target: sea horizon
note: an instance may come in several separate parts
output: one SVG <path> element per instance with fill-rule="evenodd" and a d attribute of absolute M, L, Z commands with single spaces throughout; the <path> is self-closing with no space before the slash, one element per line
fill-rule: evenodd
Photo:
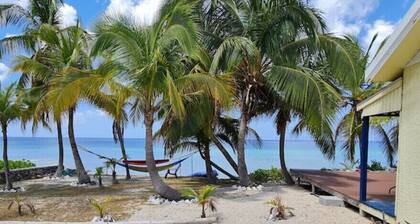
<path fill-rule="evenodd" d="M 342 168 L 341 163 L 345 161 L 343 150 L 336 150 L 335 160 L 327 160 L 322 154 L 313 141 L 304 139 L 299 140 L 286 140 L 286 147 L 285 151 L 286 161 L 288 168 L 301 169 L 319 169 L 324 168 L 331 169 Z M 58 146 L 56 137 L 9 137 L 9 159 L 13 160 L 22 159 L 26 159 L 32 161 L 38 166 L 56 165 L 58 158 Z M 246 148 L 246 158 L 249 172 L 262 168 L 279 167 L 278 144 L 278 140 L 262 140 L 262 146 L 258 148 L 253 139 L 249 139 Z M 120 146 L 114 142 L 113 138 L 99 137 L 76 137 L 77 144 L 104 156 L 115 158 L 121 158 Z M 125 138 L 126 148 L 129 159 L 133 159 L 140 160 L 144 159 L 144 138 Z M 204 162 L 198 154 L 195 154 L 181 164 L 180 175 L 187 176 L 197 172 L 205 172 Z M 104 165 L 104 161 L 93 155 L 79 149 L 79 152 L 86 169 L 91 172 L 97 167 Z M 380 147 L 380 143 L 375 141 L 370 141 L 369 161 L 374 160 L 380 161 L 384 165 L 386 165 L 386 158 Z M 212 161 L 232 173 L 234 172 L 221 153 L 213 146 L 211 152 Z M 65 159 L 65 168 L 74 168 L 74 163 L 68 139 L 64 137 Z M 155 159 L 165 158 L 164 149 L 161 141 L 155 139 L 154 144 Z M 188 153 L 183 153 L 175 154 L 174 159 L 179 158 Z M 236 161 L 236 156 L 229 147 L 226 147 L 229 151 Z M 118 174 L 124 174 L 124 169 L 118 168 Z M 148 174 L 135 172 L 134 175 L 146 175 Z M 357 149 L 356 151 L 356 159 L 360 156 Z"/>

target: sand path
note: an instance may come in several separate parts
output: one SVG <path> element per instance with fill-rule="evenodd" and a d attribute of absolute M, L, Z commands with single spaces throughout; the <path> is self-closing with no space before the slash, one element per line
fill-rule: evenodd
<path fill-rule="evenodd" d="M 312 195 L 307 191 L 301 188 L 294 186 L 274 186 L 270 187 L 266 187 L 261 191 L 253 191 L 239 192 L 233 188 L 220 188 L 215 195 L 217 202 L 218 209 L 217 213 L 213 213 L 209 212 L 209 216 L 218 216 L 220 223 L 233 224 L 249 224 L 272 223 L 290 223 L 303 224 L 307 223 L 328 224 L 370 224 L 369 220 L 358 215 L 358 213 L 348 208 L 340 207 L 332 207 L 320 205 L 317 197 Z M 200 208 L 195 204 L 188 204 L 183 203 L 174 205 L 143 205 L 128 221 L 136 221 L 140 220 L 144 221 L 161 220 L 187 221 L 195 218 L 199 218 L 200 214 Z M 267 219 L 269 211 L 269 206 L 265 203 L 278 195 L 281 197 L 285 205 L 294 208 L 294 212 L 295 216 L 288 219 L 275 222 L 268 222 Z"/>

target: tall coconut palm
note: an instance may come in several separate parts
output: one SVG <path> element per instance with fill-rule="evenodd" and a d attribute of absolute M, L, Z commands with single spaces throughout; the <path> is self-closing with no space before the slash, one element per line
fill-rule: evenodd
<path fill-rule="evenodd" d="M 182 117 L 185 113 L 184 100 L 190 99 L 201 92 L 193 89 L 196 85 L 191 83 L 192 80 L 197 84 L 209 82 L 215 86 L 220 86 L 216 81 L 200 74 L 186 75 L 184 64 L 186 56 L 195 56 L 196 38 L 197 27 L 191 12 L 195 3 L 183 0 L 170 0 L 165 3 L 160 10 L 160 14 L 155 23 L 149 26 L 142 26 L 132 19 L 122 15 L 105 16 L 97 25 L 96 31 L 98 37 L 93 50 L 93 56 L 101 52 L 110 56 L 112 60 L 116 61 L 125 67 L 124 72 L 127 77 L 129 87 L 134 95 L 135 101 L 133 105 L 132 113 L 136 118 L 141 113 L 146 130 L 145 145 L 146 163 L 155 191 L 162 196 L 171 199 L 179 199 L 181 194 L 163 182 L 158 173 L 153 152 L 153 126 L 159 108 L 164 107 L 168 108 L 163 116 L 172 113 Z M 209 85 L 204 90 L 211 90 L 215 88 Z"/>
<path fill-rule="evenodd" d="M 45 43 L 45 49 L 40 53 L 39 57 L 18 57 L 18 62 L 16 66 L 16 70 L 20 70 L 24 73 L 32 75 L 43 80 L 41 77 L 48 78 L 48 87 L 42 96 L 37 108 L 38 111 L 44 111 L 46 107 L 51 109 L 55 118 L 61 117 L 61 113 L 68 112 L 68 135 L 78 176 L 78 181 L 83 184 L 91 181 L 86 172 L 79 154 L 74 133 L 74 115 L 77 105 L 79 99 L 73 96 L 78 96 L 79 91 L 72 89 L 67 89 L 65 84 L 69 81 L 67 78 L 74 70 L 90 68 L 90 59 L 85 51 L 88 48 L 87 43 L 90 38 L 88 34 L 78 26 L 70 27 L 63 30 L 60 30 L 53 26 L 49 25 L 42 25 L 37 33 L 37 37 Z"/>
<path fill-rule="evenodd" d="M 8 125 L 15 120 L 19 119 L 20 113 L 22 111 L 22 107 L 17 98 L 16 85 L 12 83 L 12 85 L 0 90 L 0 123 L 3 136 L 3 159 L 4 163 L 5 185 L 5 189 L 9 190 L 13 188 L 12 181 L 10 178 L 9 173 L 8 147 L 8 137 L 7 133 Z"/>
<path fill-rule="evenodd" d="M 131 95 L 129 89 L 125 88 L 114 79 L 119 74 L 111 73 L 112 69 L 107 72 L 100 68 L 107 65 L 104 63 L 95 71 L 90 74 L 86 74 L 86 78 L 91 80 L 85 80 L 85 83 L 90 82 L 103 83 L 96 88 L 94 83 L 90 88 L 89 94 L 86 94 L 88 101 L 102 110 L 106 112 L 109 116 L 113 118 L 112 130 L 115 143 L 119 143 L 123 160 L 127 160 L 128 158 L 126 151 L 124 137 L 124 130 L 129 120 L 129 116 L 125 110 L 125 108 L 129 106 L 129 102 Z M 131 179 L 129 168 L 126 165 L 126 180 Z M 108 89 L 109 93 L 105 93 L 104 89 Z M 95 88 L 96 91 L 92 90 Z"/>

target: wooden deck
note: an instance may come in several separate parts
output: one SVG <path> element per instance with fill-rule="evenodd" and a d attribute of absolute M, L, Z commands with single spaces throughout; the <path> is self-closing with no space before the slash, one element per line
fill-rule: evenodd
<path fill-rule="evenodd" d="M 307 170 L 291 170 L 291 173 L 295 176 L 314 185 L 319 188 L 327 192 L 332 194 L 335 192 L 354 201 L 359 201 L 359 172 L 331 171 Z M 372 200 L 395 201 L 395 190 L 389 191 L 389 190 L 396 185 L 396 173 L 383 171 L 384 172 L 368 172 L 367 200 Z"/>
<path fill-rule="evenodd" d="M 367 201 L 362 203 L 359 200 L 359 179 L 360 174 L 357 172 L 331 171 L 309 170 L 295 170 L 291 170 L 291 174 L 299 179 L 300 181 L 310 183 L 314 190 L 317 188 L 323 191 L 340 198 L 346 202 L 360 209 L 361 214 L 367 213 L 372 215 L 389 223 L 395 223 L 394 213 L 395 189 L 389 190 L 396 185 L 396 173 L 383 171 L 379 172 L 368 172 L 367 197 Z"/>

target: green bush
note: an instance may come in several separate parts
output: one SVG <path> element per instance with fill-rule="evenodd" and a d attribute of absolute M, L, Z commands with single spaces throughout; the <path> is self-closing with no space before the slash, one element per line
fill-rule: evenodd
<path fill-rule="evenodd" d="M 24 168 L 35 167 L 35 164 L 32 162 L 28 160 L 23 159 L 21 160 L 9 160 L 9 167 L 11 170 L 16 169 Z M 0 170 L 3 170 L 4 168 L 4 161 L 2 160 L 0 160 Z"/>
<path fill-rule="evenodd" d="M 382 171 L 386 169 L 384 168 L 386 167 L 382 166 L 381 162 L 373 160 L 372 160 L 370 165 L 368 165 L 367 169 L 373 171 Z"/>
<path fill-rule="evenodd" d="M 270 169 L 258 169 L 251 173 L 250 176 L 251 181 L 257 183 L 277 182 L 276 183 L 283 181 L 283 177 L 280 169 L 273 167 Z"/>

